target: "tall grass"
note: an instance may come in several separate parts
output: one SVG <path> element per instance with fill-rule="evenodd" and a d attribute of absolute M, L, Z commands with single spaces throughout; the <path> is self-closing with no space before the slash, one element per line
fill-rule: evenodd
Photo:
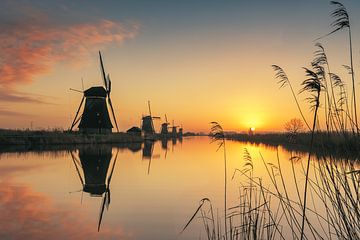
<path fill-rule="evenodd" d="M 301 240 L 304 239 L 304 231 L 306 214 L 307 196 L 307 190 L 309 174 L 311 156 L 312 152 L 314 137 L 315 129 L 316 125 L 317 115 L 320 103 L 320 93 L 323 87 L 321 80 L 318 75 L 318 74 L 306 68 L 304 68 L 306 72 L 307 79 L 302 83 L 303 87 L 301 92 L 307 91 L 313 94 L 308 98 L 310 105 L 314 110 L 313 124 L 312 127 L 310 147 L 308 155 L 305 177 L 305 182 L 303 202 L 302 222 L 301 227 Z M 324 74 L 321 75 L 324 76 Z"/>
<path fill-rule="evenodd" d="M 310 135 L 307 158 L 303 167 L 301 157 L 294 155 L 290 157 L 292 179 L 291 183 L 285 179 L 279 155 L 277 155 L 277 164 L 269 163 L 259 154 L 266 170 L 266 176 L 269 180 L 270 186 L 264 186 L 262 178 L 254 175 L 254 167 L 252 157 L 245 148 L 242 168 L 235 168 L 232 180 L 239 178 L 239 201 L 237 205 L 227 208 L 227 179 L 225 137 L 222 127 L 216 122 L 212 122 L 211 135 L 213 140 L 219 143 L 219 150 L 222 146 L 224 153 L 225 176 L 224 187 L 224 232 L 222 231 L 219 217 L 215 218 L 212 204 L 209 198 L 202 199 L 198 208 L 185 226 L 184 231 L 199 213 L 203 223 L 208 239 L 289 239 L 289 235 L 293 239 L 360 239 L 360 164 L 357 158 L 338 160 L 332 156 L 315 155 L 314 147 L 327 151 L 329 146 L 337 146 L 335 141 L 342 143 L 341 151 L 348 154 L 353 154 L 353 150 L 359 148 L 359 130 L 358 126 L 352 39 L 349 14 L 343 4 L 335 1 L 330 1 L 335 8 L 331 15 L 334 19 L 331 25 L 334 28 L 327 36 L 344 29 L 348 30 L 350 57 L 350 64 L 347 68 L 351 76 L 352 86 L 351 94 L 347 93 L 345 84 L 339 75 L 330 71 L 330 65 L 324 48 L 321 43 L 317 43 L 314 58 L 311 62 L 311 68 L 304 68 L 306 79 L 301 83 L 302 88 L 300 93 L 306 93 L 309 107 L 313 112 L 312 127 L 308 124 L 298 101 L 293 87 L 285 71 L 277 65 L 272 65 L 277 80 L 281 87 L 289 86 L 299 112 L 309 131 Z M 325 106 L 324 111 L 326 131 L 320 133 L 319 122 L 319 113 L 322 99 Z M 304 179 L 299 178 L 295 165 L 302 167 Z M 295 197 L 289 193 L 290 188 L 295 191 Z M 284 234 L 284 227 L 290 235 Z"/>
<path fill-rule="evenodd" d="M 224 220 L 224 226 L 225 240 L 229 239 L 228 238 L 227 216 L 227 169 L 226 148 L 226 144 L 225 137 L 223 129 L 219 123 L 215 122 L 211 122 L 211 128 L 210 135 L 212 139 L 212 142 L 216 142 L 218 145 L 218 151 L 221 147 L 223 149 L 224 169 Z"/>
<path fill-rule="evenodd" d="M 254 175 L 254 167 L 252 157 L 245 148 L 242 167 L 235 169 L 232 179 L 239 178 L 239 201 L 237 205 L 227 208 L 227 181 L 225 137 L 222 127 L 214 121 L 211 133 L 214 140 L 219 143 L 219 148 L 223 147 L 225 166 L 225 176 L 224 233 L 221 229 L 221 218 L 215 218 L 212 203 L 207 197 L 201 200 L 199 207 L 184 227 L 184 231 L 199 213 L 200 213 L 208 239 L 310 239 L 360 239 L 360 164 L 357 158 L 339 160 L 330 155 L 326 156 L 314 154 L 314 147 L 326 151 L 325 144 L 334 141 L 343 142 L 344 146 L 341 151 L 347 154 L 353 154 L 353 149 L 359 149 L 359 132 L 357 114 L 355 82 L 355 75 L 353 65 L 353 49 L 349 15 L 344 5 L 339 2 L 331 1 L 331 5 L 337 8 L 330 14 L 334 19 L 331 25 L 334 29 L 326 36 L 347 28 L 349 36 L 350 64 L 347 68 L 351 76 L 352 86 L 351 99 L 349 99 L 345 84 L 338 74 L 331 72 L 329 63 L 323 46 L 319 42 L 315 45 L 317 49 L 311 62 L 311 68 L 304 68 L 306 78 L 302 83 L 300 93 L 306 93 L 309 107 L 313 112 L 312 126 L 309 125 L 305 118 L 292 85 L 285 71 L 277 65 L 272 65 L 277 80 L 281 87 L 289 86 L 301 116 L 307 126 L 311 136 L 309 141 L 307 158 L 303 167 L 300 157 L 294 155 L 290 157 L 292 181 L 286 181 L 279 154 L 277 154 L 277 164 L 270 163 L 260 154 L 270 185 L 264 187 L 262 179 Z M 319 126 L 319 115 L 323 98 L 326 130 L 321 133 Z M 302 167 L 302 178 L 297 171 L 295 165 Z M 288 235 L 283 234 L 286 227 Z M 290 187 L 296 192 L 290 193 Z"/>

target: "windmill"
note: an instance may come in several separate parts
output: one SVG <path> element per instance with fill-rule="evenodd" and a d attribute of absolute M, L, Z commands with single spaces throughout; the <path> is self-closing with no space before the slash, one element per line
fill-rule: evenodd
<path fill-rule="evenodd" d="M 168 133 L 168 127 L 170 123 L 168 122 L 166 114 L 165 115 L 165 120 L 166 120 L 165 122 L 161 124 L 161 132 L 159 132 L 163 135 L 167 135 Z"/>
<path fill-rule="evenodd" d="M 183 127 L 181 123 L 181 126 L 178 131 L 178 134 L 179 138 L 182 138 L 183 134 Z"/>
<path fill-rule="evenodd" d="M 119 131 L 113 107 L 110 95 L 111 91 L 111 82 L 109 74 L 106 76 L 102 59 L 101 53 L 99 50 L 99 55 L 102 75 L 104 84 L 104 86 L 95 86 L 83 91 L 83 96 L 69 131 L 72 131 L 76 124 L 80 121 L 78 127 L 80 132 L 87 133 L 111 133 L 113 126 L 111 122 L 108 110 L 107 103 L 110 107 L 111 111 L 113 120 L 115 124 L 117 131 Z M 85 99 L 85 105 L 82 113 L 79 117 L 79 113 L 84 102 Z"/>
<path fill-rule="evenodd" d="M 160 117 L 156 117 L 152 116 L 150 104 L 150 101 L 148 101 L 149 115 L 145 116 L 142 117 L 142 126 L 141 128 L 145 135 L 151 135 L 155 134 L 155 130 L 153 122 L 153 119 L 160 119 Z"/>
<path fill-rule="evenodd" d="M 176 137 L 177 135 L 177 128 L 180 126 L 175 126 L 174 121 L 173 119 L 172 123 L 172 127 L 171 125 L 172 132 L 171 130 L 172 137 Z"/>

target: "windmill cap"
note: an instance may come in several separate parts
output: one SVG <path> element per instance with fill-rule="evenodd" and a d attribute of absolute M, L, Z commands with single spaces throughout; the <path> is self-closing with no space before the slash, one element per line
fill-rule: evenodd
<path fill-rule="evenodd" d="M 96 86 L 98 87 L 92 87 L 88 89 L 85 91 L 84 92 L 85 97 L 93 96 L 96 97 L 106 97 L 107 93 L 104 87 L 100 86 Z"/>

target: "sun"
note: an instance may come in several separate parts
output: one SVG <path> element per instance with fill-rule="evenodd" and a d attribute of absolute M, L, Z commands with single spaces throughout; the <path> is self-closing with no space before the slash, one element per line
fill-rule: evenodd
<path fill-rule="evenodd" d="M 254 127 L 250 127 L 250 129 L 253 133 L 254 132 L 256 128 Z"/>

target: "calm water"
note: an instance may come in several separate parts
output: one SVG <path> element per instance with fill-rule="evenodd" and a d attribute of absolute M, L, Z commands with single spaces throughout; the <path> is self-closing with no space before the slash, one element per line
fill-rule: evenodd
<path fill-rule="evenodd" d="M 215 208 L 222 212 L 223 204 L 223 192 L 224 164 L 221 151 L 216 152 L 217 144 L 210 144 L 210 139 L 206 137 L 185 138 L 182 142 L 155 143 L 142 146 L 132 146 L 128 148 L 120 148 L 105 146 L 92 146 L 82 147 L 72 151 L 11 153 L 1 153 L 0 158 L 0 239 L 148 239 L 194 239 L 206 239 L 200 219 L 196 220 L 184 233 L 178 234 L 194 212 L 202 198 L 206 197 L 210 198 Z M 244 148 L 248 149 L 253 159 L 255 175 L 264 177 L 264 186 L 268 182 L 260 153 L 267 162 L 277 164 L 277 149 L 267 147 L 227 141 L 229 184 L 229 206 L 235 205 L 238 198 L 238 188 L 242 180 L 237 176 L 231 181 L 232 174 L 235 168 L 242 168 L 244 164 L 243 156 Z M 293 181 L 289 159 L 292 154 L 278 147 L 279 157 L 285 178 L 289 182 Z M 301 172 L 301 161 L 297 161 L 295 167 Z M 103 219 L 98 233 L 99 218 Z M 101 214 L 104 200 L 105 201 L 103 214 Z"/>

